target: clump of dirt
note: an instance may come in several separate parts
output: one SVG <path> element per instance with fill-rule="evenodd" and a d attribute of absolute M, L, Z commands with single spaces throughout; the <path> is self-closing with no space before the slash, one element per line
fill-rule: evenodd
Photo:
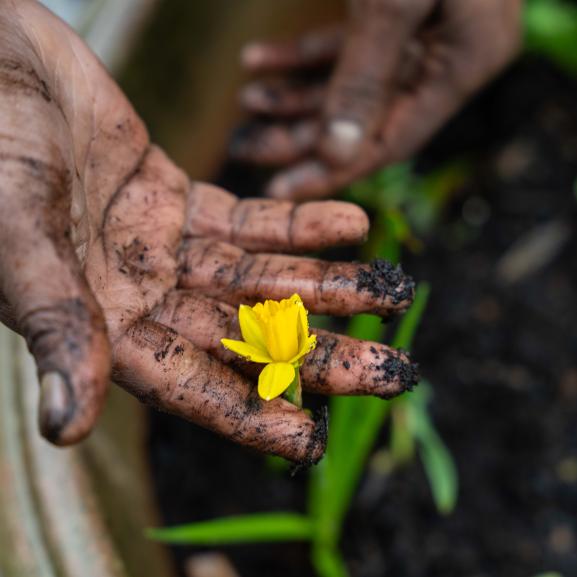
<path fill-rule="evenodd" d="M 374 378 L 386 382 L 391 382 L 398 379 L 404 391 L 412 391 L 418 383 L 420 378 L 419 373 L 419 367 L 417 363 L 408 362 L 398 356 L 390 356 L 386 358 L 376 367 L 380 374 Z"/>
<path fill-rule="evenodd" d="M 379 258 L 374 260 L 365 268 L 360 270 L 357 277 L 356 291 L 369 291 L 373 297 L 383 299 L 387 297 L 391 298 L 392 302 L 396 305 L 411 298 L 413 294 L 415 285 L 411 278 L 405 275 L 400 265 L 394 265 L 388 261 Z"/>

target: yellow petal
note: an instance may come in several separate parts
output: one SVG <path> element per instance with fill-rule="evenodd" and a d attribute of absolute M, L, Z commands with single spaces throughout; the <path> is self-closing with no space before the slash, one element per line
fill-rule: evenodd
<path fill-rule="evenodd" d="M 295 378 L 295 368 L 290 363 L 271 363 L 266 366 L 260 374 L 258 384 L 258 392 L 261 398 L 268 401 L 277 397 L 283 393 L 289 386 Z"/>
<path fill-rule="evenodd" d="M 250 307 L 246 305 L 240 305 L 239 310 L 239 322 L 241 331 L 244 341 L 260 350 L 266 355 L 266 342 L 262 327 L 256 312 Z"/>
<path fill-rule="evenodd" d="M 272 300 L 266 300 L 264 304 L 264 314 L 268 316 L 272 316 L 278 312 L 280 305 L 280 303 L 276 301 Z"/>
<path fill-rule="evenodd" d="M 308 313 L 297 294 L 292 297 L 298 297 L 298 333 L 299 351 L 302 350 L 309 335 Z"/>
<path fill-rule="evenodd" d="M 297 328 L 298 326 L 298 307 L 294 306 L 272 307 L 268 308 L 276 311 L 263 321 L 266 340 L 266 348 L 273 360 L 279 362 L 284 362 L 288 361 L 298 353 L 299 347 Z"/>
<path fill-rule="evenodd" d="M 256 303 L 252 308 L 252 310 L 256 317 L 261 321 L 265 313 L 265 308 L 263 304 L 264 303 Z"/>
<path fill-rule="evenodd" d="M 306 338 L 297 354 L 293 358 L 289 360 L 290 364 L 299 361 L 299 366 L 303 363 L 302 358 L 315 349 L 317 341 L 316 335 L 311 335 Z"/>
<path fill-rule="evenodd" d="M 251 345 L 242 341 L 227 339 L 221 339 L 221 344 L 226 348 L 250 361 L 258 363 L 269 363 L 273 361 L 266 353 Z"/>

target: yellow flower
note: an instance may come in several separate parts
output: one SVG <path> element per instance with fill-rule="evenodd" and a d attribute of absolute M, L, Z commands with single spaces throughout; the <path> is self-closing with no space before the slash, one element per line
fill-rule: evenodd
<path fill-rule="evenodd" d="M 223 346 L 250 361 L 266 364 L 259 377 L 258 388 L 259 395 L 266 400 L 270 400 L 282 394 L 298 376 L 298 369 L 304 360 L 304 356 L 316 347 L 316 336 L 309 334 L 307 312 L 299 295 L 295 294 L 288 299 L 277 301 L 268 300 L 264 303 L 257 303 L 254 307 L 239 305 L 239 320 L 243 341 L 221 339 Z"/>

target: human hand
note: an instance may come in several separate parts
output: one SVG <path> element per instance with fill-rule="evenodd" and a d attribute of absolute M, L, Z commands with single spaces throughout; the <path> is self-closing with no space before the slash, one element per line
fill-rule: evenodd
<path fill-rule="evenodd" d="M 247 85 L 241 95 L 242 104 L 249 112 L 269 118 L 255 124 L 234 140 L 231 152 L 237 159 L 259 164 L 283 167 L 268 185 L 267 192 L 272 197 L 297 200 L 325 197 L 376 169 L 408 158 L 421 148 L 466 101 L 513 59 L 519 48 L 522 0 L 351 0 L 351 15 L 348 23 L 313 32 L 291 42 L 266 42 L 250 44 L 243 50 L 242 61 L 245 68 L 264 77 Z M 311 75 L 311 70 L 335 67 L 330 76 Z"/>
<path fill-rule="evenodd" d="M 190 182 L 159 148 L 150 144 L 144 125 L 121 92 L 80 39 L 53 15 L 32 0 L 4 2 L 0 8 L 0 319 L 25 336 L 37 364 L 42 387 L 38 421 L 43 435 L 58 446 L 74 443 L 89 433 L 103 405 L 109 377 L 144 402 L 204 426 L 245 445 L 304 463 L 318 461 L 326 444 L 326 427 L 280 397 L 267 403 L 256 395 L 252 369 L 220 345 L 221 337 L 238 338 L 237 305 L 299 293 L 310 311 L 326 314 L 389 313 L 406 309 L 412 297 L 412 282 L 401 273 L 380 264 L 333 263 L 276 253 L 296 253 L 363 241 L 369 228 L 366 216 L 358 207 L 338 202 L 295 204 L 270 200 L 239 200 L 215 186 Z M 388 398 L 411 387 L 417 375 L 407 356 L 381 345 L 318 331 L 318 345 L 302 367 L 304 389 L 327 394 L 372 394 Z"/>

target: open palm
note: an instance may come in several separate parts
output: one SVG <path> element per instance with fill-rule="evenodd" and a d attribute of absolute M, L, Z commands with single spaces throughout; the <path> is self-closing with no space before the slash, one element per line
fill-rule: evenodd
<path fill-rule="evenodd" d="M 382 263 L 367 265 L 327 262 L 275 253 L 295 253 L 362 241 L 367 234 L 367 217 L 355 206 L 337 202 L 302 204 L 264 200 L 240 201 L 220 188 L 191 182 L 148 138 L 144 125 L 123 95 L 80 39 L 36 2 L 5 2 L 0 9 L 0 265 L 1 284 L 0 315 L 3 321 L 24 335 L 36 360 L 42 383 L 39 424 L 44 435 L 56 444 L 74 443 L 90 431 L 103 405 L 109 377 L 145 402 L 216 431 L 243 444 L 301 462 L 314 462 L 322 455 L 326 441 L 326 426 L 281 398 L 262 402 L 254 388 L 254 366 L 237 360 L 220 345 L 220 338 L 239 338 L 236 304 L 300 294 L 311 312 L 348 315 L 364 311 L 384 315 L 407 308 L 412 296 L 412 283 L 400 271 Z M 373 394 L 390 398 L 415 382 L 415 370 L 405 355 L 385 347 L 319 331 L 317 349 L 307 357 L 302 369 L 304 389 L 327 394 Z"/>

